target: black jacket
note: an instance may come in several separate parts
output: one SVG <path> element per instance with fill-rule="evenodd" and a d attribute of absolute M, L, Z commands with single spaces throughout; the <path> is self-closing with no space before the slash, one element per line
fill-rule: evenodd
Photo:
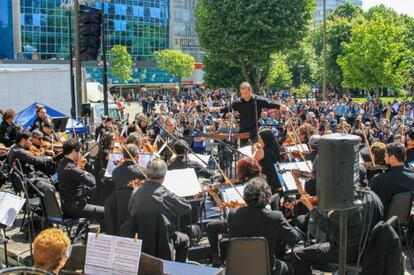
<path fill-rule="evenodd" d="M 86 188 L 95 188 L 95 179 L 93 175 L 79 169 L 74 161 L 68 158 L 63 158 L 58 165 L 58 177 L 59 181 L 60 195 L 62 206 L 63 213 L 68 216 L 76 217 L 80 209 L 83 209 L 87 202 L 86 193 Z"/>
<path fill-rule="evenodd" d="M 414 192 L 414 172 L 413 172 L 401 166 L 397 167 L 390 167 L 386 173 L 382 173 L 375 176 L 372 180 L 371 185 L 371 189 L 378 195 L 382 202 L 384 206 L 385 213 L 387 213 L 388 208 L 394 195 L 399 193 L 408 192 Z"/>
<path fill-rule="evenodd" d="M 164 260 L 172 260 L 173 241 L 172 239 L 173 233 L 171 225 L 166 217 L 162 215 L 141 214 L 137 214 L 128 219 L 121 227 L 120 230 L 121 236 L 132 238 L 138 233 L 139 238 L 143 240 L 143 244 L 142 251 L 152 256 L 160 258 Z"/>
<path fill-rule="evenodd" d="M 189 168 L 194 168 L 198 178 L 199 177 L 209 178 L 212 176 L 210 172 L 204 167 L 202 165 L 195 161 L 189 160 L 188 157 L 182 156 L 177 156 L 168 166 L 168 170 L 184 169 Z"/>
<path fill-rule="evenodd" d="M 15 140 L 17 132 L 17 127 L 14 125 L 9 125 L 6 121 L 2 121 L 0 125 L 0 143 L 3 143 L 6 147 L 10 147 L 11 145 L 15 143 Z"/>
<path fill-rule="evenodd" d="M 35 168 L 45 168 L 51 163 L 44 157 L 37 157 L 32 155 L 25 149 L 19 145 L 17 143 L 17 145 L 11 148 L 8 159 L 10 167 L 12 167 L 16 160 L 17 158 L 22 166 L 22 168 L 24 173 L 27 174 L 34 172 Z"/>
<path fill-rule="evenodd" d="M 261 208 L 245 207 L 246 208 L 232 209 L 229 214 L 228 223 L 230 237 L 265 237 L 267 240 L 269 248 L 269 253 L 270 257 L 274 258 L 275 250 L 282 242 L 291 246 L 297 243 L 301 240 L 301 236 L 299 232 L 292 227 L 283 216 L 282 212 L 269 210 L 265 208 Z M 272 265 L 274 261 L 270 261 Z"/>
<path fill-rule="evenodd" d="M 275 102 L 272 102 L 263 97 L 255 95 L 252 95 L 252 97 L 249 101 L 245 101 L 242 97 L 236 100 L 232 103 L 231 108 L 226 106 L 221 109 L 221 113 L 225 113 L 231 111 L 231 109 L 239 113 L 240 121 L 240 132 L 250 132 L 250 134 L 256 136 L 256 126 L 258 122 L 259 117 L 261 113 L 264 108 L 274 108 L 279 109 L 281 105 Z M 255 109 L 257 105 L 257 113 Z"/>
<path fill-rule="evenodd" d="M 404 273 L 401 243 L 399 237 L 399 226 L 397 217 L 395 216 L 386 221 L 379 222 L 372 231 L 365 250 L 363 253 L 362 265 L 362 270 L 361 274 L 368 275 L 396 275 Z"/>
<path fill-rule="evenodd" d="M 112 177 L 113 180 L 115 185 L 115 189 L 118 190 L 127 188 L 128 183 L 133 180 L 138 179 L 145 179 L 145 178 L 140 171 L 136 165 L 130 160 L 127 160 L 113 170 Z M 133 190 L 128 188 L 128 190 L 132 191 Z"/>
<path fill-rule="evenodd" d="M 132 215 L 138 214 L 165 215 L 173 227 L 176 223 L 176 218 L 191 212 L 191 205 L 184 199 L 171 192 L 161 184 L 155 182 L 145 181 L 141 186 L 134 190 L 129 203 L 129 208 Z"/>

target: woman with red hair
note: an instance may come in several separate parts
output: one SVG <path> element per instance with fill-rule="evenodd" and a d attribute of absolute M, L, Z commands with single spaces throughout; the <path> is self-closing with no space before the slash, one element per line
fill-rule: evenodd
<path fill-rule="evenodd" d="M 208 223 L 206 229 L 208 238 L 213 255 L 213 266 L 217 267 L 221 266 L 221 262 L 219 252 L 219 234 L 224 234 L 228 233 L 228 228 L 227 219 Z M 238 160 L 236 167 L 237 171 L 237 175 L 239 179 L 239 186 L 244 184 L 251 179 L 255 177 L 260 176 L 262 172 L 262 168 L 257 160 L 250 158 L 246 157 Z"/>

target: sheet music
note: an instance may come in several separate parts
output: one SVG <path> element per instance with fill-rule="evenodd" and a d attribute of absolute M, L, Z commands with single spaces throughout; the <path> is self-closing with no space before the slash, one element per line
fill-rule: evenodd
<path fill-rule="evenodd" d="M 97 238 L 95 233 L 88 233 L 88 238 L 85 262 L 85 274 L 102 275 L 112 274 L 110 275 L 121 274 L 134 275 L 138 274 L 142 245 L 142 240 L 134 240 L 134 239 L 101 234 Z"/>
<path fill-rule="evenodd" d="M 311 171 L 308 167 L 308 166 L 312 168 L 312 162 L 307 160 L 308 165 L 307 164 L 304 162 L 294 162 L 275 164 L 275 168 L 279 178 L 281 182 L 282 188 L 284 192 L 297 190 L 297 188 L 296 183 L 292 174 L 290 171 L 288 171 L 284 173 L 280 173 L 279 167 L 282 171 L 284 169 L 288 170 L 297 169 L 302 171 L 311 172 Z M 304 187 L 305 181 L 303 178 L 299 179 L 303 187 Z"/>
<path fill-rule="evenodd" d="M 196 154 L 188 154 L 188 159 L 192 161 L 195 161 L 204 167 L 207 167 L 208 162 L 210 158 L 210 155 Z M 202 160 L 206 163 L 204 163 L 200 160 Z M 198 156 L 199 158 L 196 157 Z"/>
<path fill-rule="evenodd" d="M 109 158 L 105 173 L 104 177 L 112 177 L 113 170 L 118 166 L 113 162 L 117 162 L 121 160 L 123 155 L 121 154 L 115 154 L 113 153 L 109 155 Z"/>
<path fill-rule="evenodd" d="M 179 196 L 182 197 L 194 196 L 202 192 L 202 190 L 194 169 L 192 168 L 188 168 L 186 169 L 182 169 L 168 170 L 163 184 L 167 189 Z"/>
<path fill-rule="evenodd" d="M 241 203 L 245 203 L 242 197 L 231 187 L 229 187 L 225 188 L 219 189 L 222 194 L 223 202 L 237 201 L 237 202 Z M 239 192 L 242 196 L 244 191 L 245 185 L 240 185 L 235 187 Z"/>
<path fill-rule="evenodd" d="M 157 156 L 154 154 L 140 154 L 139 163 L 137 164 L 141 167 L 146 168 L 148 163 Z"/>
<path fill-rule="evenodd" d="M 17 215 L 23 206 L 25 202 L 25 199 L 10 193 L 6 192 L 0 192 L 0 224 L 5 225 L 8 227 L 12 226 L 17 216 Z"/>
<path fill-rule="evenodd" d="M 287 146 L 285 147 L 288 152 L 296 151 L 305 152 L 309 152 L 309 149 L 307 144 L 298 144 L 297 146 L 295 145 Z"/>
<path fill-rule="evenodd" d="M 239 152 L 251 158 L 253 157 L 252 148 L 252 146 L 250 145 L 246 146 L 245 146 L 238 149 L 238 153 Z"/>

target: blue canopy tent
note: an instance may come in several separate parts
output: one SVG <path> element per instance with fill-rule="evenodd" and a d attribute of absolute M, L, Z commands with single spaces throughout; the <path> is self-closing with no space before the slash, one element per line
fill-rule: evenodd
<path fill-rule="evenodd" d="M 21 125 L 25 129 L 29 128 L 34 122 L 37 116 L 36 111 L 36 105 L 43 107 L 46 109 L 48 115 L 52 118 L 64 118 L 69 117 L 62 113 L 44 104 L 36 102 L 16 114 L 14 121 L 17 125 Z M 75 129 L 77 133 L 83 133 L 87 130 L 82 123 L 74 122 L 71 119 L 66 126 L 66 132 L 73 132 L 73 129 Z"/>

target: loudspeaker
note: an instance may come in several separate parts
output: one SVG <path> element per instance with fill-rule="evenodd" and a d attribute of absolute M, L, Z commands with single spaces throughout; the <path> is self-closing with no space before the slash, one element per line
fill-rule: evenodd
<path fill-rule="evenodd" d="M 344 210 L 354 207 L 354 186 L 359 179 L 359 144 L 360 138 L 354 135 L 330 134 L 320 138 L 318 144 L 318 156 L 316 181 L 317 185 L 317 193 L 319 201 L 319 205 L 322 209 L 337 210 Z"/>
<path fill-rule="evenodd" d="M 100 45 L 101 27 L 101 12 L 99 9 L 83 6 L 79 12 L 79 19 L 80 41 L 80 47 L 81 61 L 97 60 Z"/>

